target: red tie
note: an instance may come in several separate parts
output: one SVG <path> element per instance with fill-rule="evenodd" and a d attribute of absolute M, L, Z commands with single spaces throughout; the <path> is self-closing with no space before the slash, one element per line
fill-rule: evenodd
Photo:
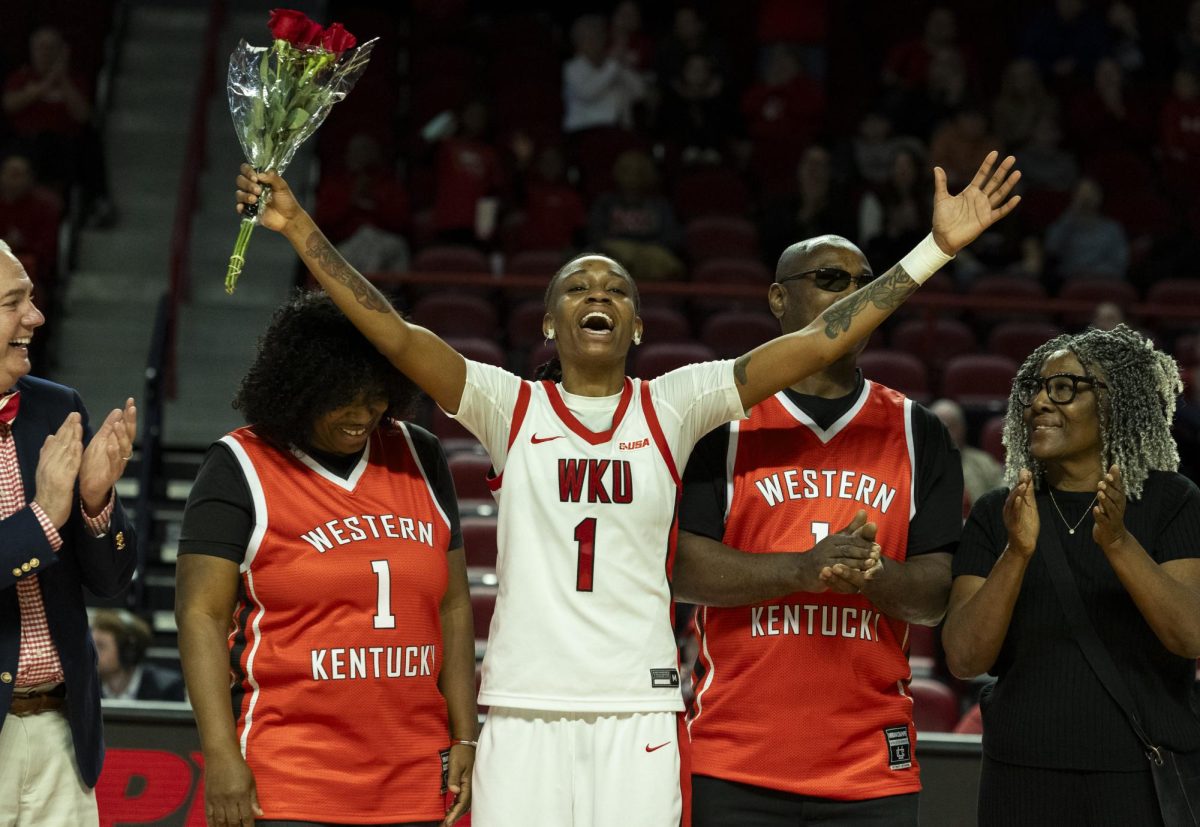
<path fill-rule="evenodd" d="M 20 399 L 20 394 L 18 390 L 9 395 L 0 399 L 0 422 L 10 426 L 16 417 L 19 409 Z"/>

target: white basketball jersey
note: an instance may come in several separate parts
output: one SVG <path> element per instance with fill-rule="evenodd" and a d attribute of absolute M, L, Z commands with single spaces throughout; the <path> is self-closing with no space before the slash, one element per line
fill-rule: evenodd
<path fill-rule="evenodd" d="M 582 711 L 677 711 L 682 709 L 669 577 L 674 555 L 679 475 L 651 400 L 648 383 L 627 379 L 609 431 L 593 433 L 570 412 L 553 382 L 523 383 L 512 420 L 507 459 L 499 477 L 491 481 L 499 506 L 497 571 L 499 590 L 483 667 L 480 703 L 509 707 Z"/>

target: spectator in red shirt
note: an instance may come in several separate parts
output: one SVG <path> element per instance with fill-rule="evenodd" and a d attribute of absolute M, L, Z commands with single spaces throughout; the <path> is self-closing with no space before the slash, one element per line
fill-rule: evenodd
<path fill-rule="evenodd" d="M 491 211 L 494 218 L 495 198 L 502 186 L 503 176 L 498 152 L 486 141 L 487 111 L 483 104 L 473 100 L 462 108 L 458 133 L 442 140 L 436 159 L 436 186 L 433 218 L 435 231 L 443 242 L 469 244 L 487 240 L 490 235 L 484 213 Z"/>
<path fill-rule="evenodd" d="M 381 148 L 375 138 L 360 132 L 350 139 L 346 147 L 343 170 L 324 177 L 318 190 L 316 215 L 330 238 L 338 243 L 344 257 L 361 272 L 404 271 L 408 269 L 409 249 L 405 238 L 410 224 L 410 207 L 407 192 L 392 170 L 385 164 Z"/>
<path fill-rule="evenodd" d="M 519 179 L 521 190 L 519 196 L 520 212 L 515 218 L 517 248 L 523 250 L 566 250 L 576 247 L 587 221 L 587 211 L 577 191 L 565 182 L 566 163 L 562 152 L 557 146 L 548 146 L 538 153 L 535 167 Z M 514 154 L 522 171 L 527 169 L 534 154 L 533 143 L 525 136 L 519 136 L 514 142 Z"/>
<path fill-rule="evenodd" d="M 57 264 L 57 238 L 61 215 L 61 203 L 52 191 L 38 184 L 31 161 L 22 154 L 10 154 L 0 162 L 0 237 L 7 241 L 15 254 L 25 262 L 27 271 L 45 302 L 55 279 Z"/>
<path fill-rule="evenodd" d="M 824 89 L 803 73 L 799 61 L 791 48 L 783 44 L 773 47 L 765 64 L 762 79 L 747 90 L 742 100 L 742 109 L 746 119 L 748 134 L 754 144 L 755 166 L 764 184 L 783 179 L 788 181 L 803 149 L 816 138 L 822 126 L 826 102 Z"/>
<path fill-rule="evenodd" d="M 1 103 L 14 133 L 29 144 L 35 167 L 42 179 L 63 190 L 76 182 L 82 186 L 90 221 L 101 226 L 110 224 L 114 217 L 109 195 L 106 164 L 98 136 L 90 124 L 92 109 L 86 79 L 70 70 L 70 45 L 54 27 L 42 27 L 31 33 L 29 46 L 30 60 L 28 64 L 10 73 L 5 82 Z"/>
<path fill-rule="evenodd" d="M 970 57 L 959 43 L 956 18 L 950 8 L 936 7 L 930 11 L 926 20 L 922 36 L 899 43 L 889 51 L 884 63 L 883 78 L 885 85 L 911 91 L 923 89 L 929 81 L 932 61 L 942 52 L 952 52 L 958 55 L 966 68 L 970 62 Z"/>

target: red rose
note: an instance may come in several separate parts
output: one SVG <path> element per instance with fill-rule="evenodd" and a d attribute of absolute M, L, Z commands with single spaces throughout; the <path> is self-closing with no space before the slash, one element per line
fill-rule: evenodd
<path fill-rule="evenodd" d="M 288 9 L 272 9 L 269 15 L 268 27 L 276 40 L 285 40 L 294 46 L 301 47 L 319 42 L 321 33 L 321 27 L 301 12 Z"/>
<path fill-rule="evenodd" d="M 325 29 L 322 36 L 321 43 L 324 49 L 339 55 L 345 51 L 355 47 L 357 42 L 355 36 L 344 28 L 343 24 L 335 22 Z"/>

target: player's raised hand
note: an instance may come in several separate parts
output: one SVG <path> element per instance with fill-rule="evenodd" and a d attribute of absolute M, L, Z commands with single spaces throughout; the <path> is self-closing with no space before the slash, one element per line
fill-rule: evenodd
<path fill-rule="evenodd" d="M 275 231 L 283 232 L 291 221 L 301 215 L 303 211 L 284 179 L 274 171 L 257 172 L 250 164 L 242 164 L 237 178 L 236 209 L 239 214 L 244 214 L 248 205 L 259 204 L 258 218 L 261 225 Z M 269 187 L 270 195 L 264 207 L 260 203 Z"/>
<path fill-rule="evenodd" d="M 973 241 L 989 227 L 1009 214 L 1020 201 L 1020 196 L 1009 196 L 1021 176 L 1020 171 L 1013 169 L 1017 159 L 1010 155 L 997 166 L 998 152 L 992 151 L 987 155 L 970 183 L 957 195 L 949 195 L 945 171 L 940 166 L 934 169 L 935 186 L 932 235 L 939 246 L 947 255 L 954 255 Z"/>

